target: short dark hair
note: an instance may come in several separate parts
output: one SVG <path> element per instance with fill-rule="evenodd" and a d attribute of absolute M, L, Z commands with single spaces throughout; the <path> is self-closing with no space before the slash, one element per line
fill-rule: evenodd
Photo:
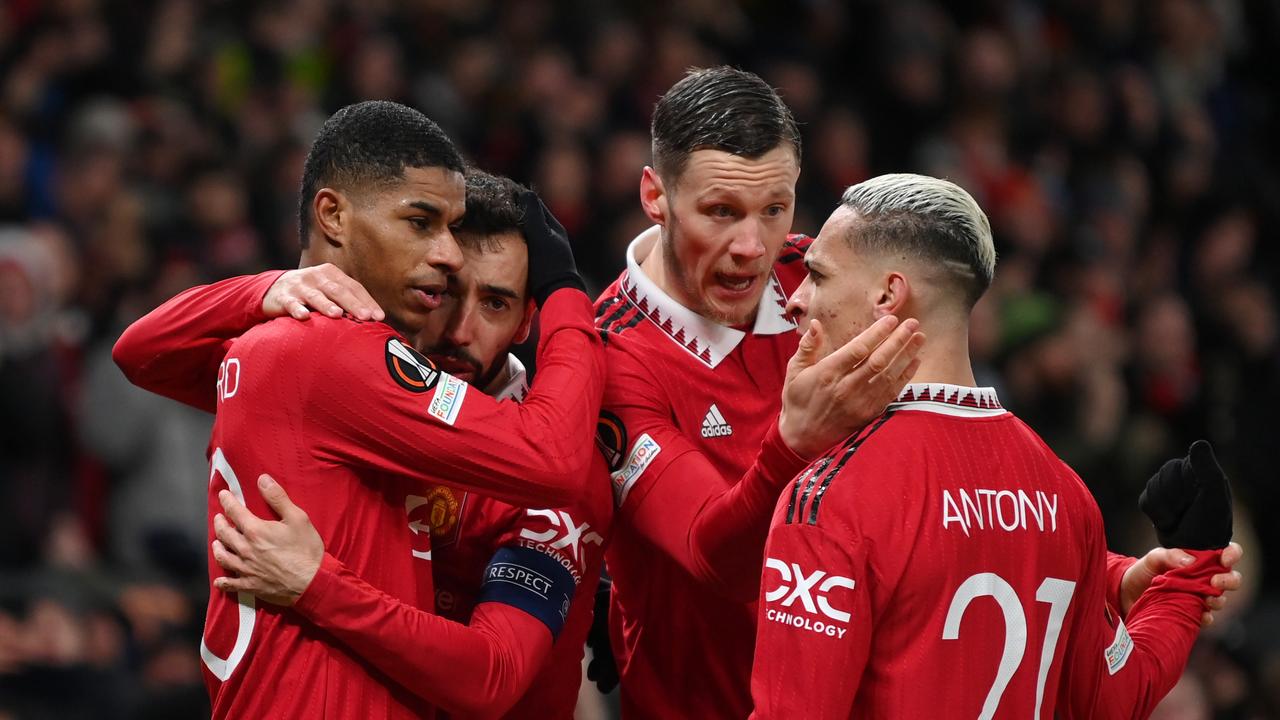
<path fill-rule="evenodd" d="M 491 240 L 492 235 L 515 231 L 523 236 L 523 212 L 520 202 L 520 195 L 528 189 L 508 177 L 491 174 L 477 168 L 468 168 L 466 176 L 466 211 L 456 230 L 466 235 L 458 240 L 465 244 L 478 243 L 480 252 L 494 252 L 500 249 L 497 243 Z"/>
<path fill-rule="evenodd" d="M 790 110 L 771 86 L 755 74 L 726 66 L 692 70 L 665 93 L 656 103 L 651 126 L 652 145 L 655 167 L 664 179 L 674 183 L 683 171 L 691 152 L 703 149 L 721 150 L 750 159 L 756 159 L 784 143 L 790 143 L 799 161 L 801 153 L 801 139 L 795 120 Z"/>
<path fill-rule="evenodd" d="M 405 168 L 441 167 L 461 173 L 466 168 L 461 154 L 453 142 L 436 123 L 415 109 L 391 101 L 368 101 L 347 106 L 334 113 L 322 126 L 306 157 L 299 200 L 298 218 L 301 247 L 307 248 L 312 201 L 318 189 L 329 186 L 358 191 L 367 185 L 403 181 Z"/>

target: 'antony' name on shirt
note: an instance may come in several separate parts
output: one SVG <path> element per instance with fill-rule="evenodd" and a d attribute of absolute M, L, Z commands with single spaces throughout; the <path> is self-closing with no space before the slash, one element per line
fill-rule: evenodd
<path fill-rule="evenodd" d="M 971 530 L 1002 530 L 1009 532 L 1034 528 L 1041 532 L 1056 532 L 1057 495 L 1036 491 L 1034 497 L 1021 490 L 1013 491 L 1009 490 L 975 489 L 971 491 L 959 488 L 954 496 L 947 488 L 942 490 L 943 529 L 950 529 L 951 524 L 957 524 L 966 536 L 970 536 Z"/>

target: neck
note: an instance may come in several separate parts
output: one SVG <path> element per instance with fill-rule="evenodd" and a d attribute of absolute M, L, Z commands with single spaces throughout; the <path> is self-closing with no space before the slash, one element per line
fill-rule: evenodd
<path fill-rule="evenodd" d="M 645 255 L 642 248 L 638 248 L 636 259 L 646 277 L 665 293 L 687 307 L 685 299 L 681 297 L 667 271 L 667 262 L 665 256 L 665 244 L 662 235 L 667 230 L 663 228 Z"/>
<path fill-rule="evenodd" d="M 919 368 L 910 380 L 911 383 L 943 383 L 968 387 L 977 386 L 969 356 L 968 339 L 968 328 L 966 323 L 933 324 L 926 329 L 922 322 L 922 328 L 928 338 L 920 356 L 921 360 Z"/>

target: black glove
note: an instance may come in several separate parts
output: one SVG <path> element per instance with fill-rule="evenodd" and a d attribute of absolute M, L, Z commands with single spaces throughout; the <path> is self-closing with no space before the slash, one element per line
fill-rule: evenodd
<path fill-rule="evenodd" d="M 601 580 L 596 593 L 593 620 L 586 642 L 587 646 L 592 649 L 592 658 L 587 667 L 587 679 L 594 682 L 602 694 L 609 694 L 619 683 L 618 669 L 612 651 L 609 628 L 609 615 L 611 583 L 606 575 Z"/>
<path fill-rule="evenodd" d="M 570 243 L 564 228 L 546 207 L 537 194 L 531 191 L 524 191 L 519 198 L 523 213 L 522 229 L 528 246 L 528 281 L 530 291 L 538 306 L 542 306 L 548 297 L 556 290 L 567 287 L 572 287 L 585 291 L 585 284 L 576 267 Z"/>
<path fill-rule="evenodd" d="M 1199 440 L 1192 444 L 1186 457 L 1168 460 L 1148 482 L 1139 499 L 1139 507 L 1153 521 L 1160 544 L 1165 547 L 1195 550 L 1219 549 L 1228 545 L 1232 535 L 1233 519 L 1230 485 L 1207 440 Z"/>

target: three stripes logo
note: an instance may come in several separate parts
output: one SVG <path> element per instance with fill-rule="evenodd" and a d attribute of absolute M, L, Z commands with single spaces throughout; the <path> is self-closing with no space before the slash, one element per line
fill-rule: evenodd
<path fill-rule="evenodd" d="M 703 420 L 701 430 L 701 434 L 704 438 L 721 437 L 729 436 L 733 434 L 732 426 L 727 423 L 717 406 L 713 403 L 708 410 Z"/>

